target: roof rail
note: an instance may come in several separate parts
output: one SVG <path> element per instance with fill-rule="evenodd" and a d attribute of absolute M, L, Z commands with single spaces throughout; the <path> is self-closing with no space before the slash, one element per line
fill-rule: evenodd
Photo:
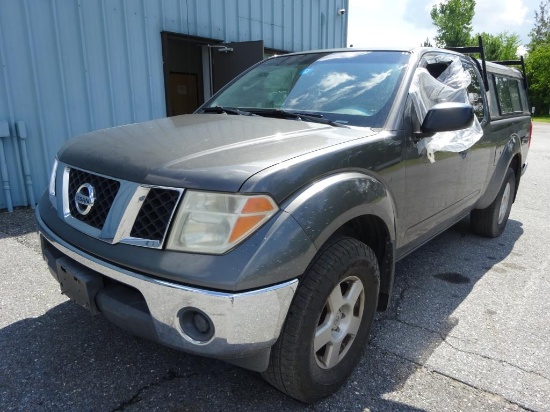
<path fill-rule="evenodd" d="M 446 49 L 464 54 L 479 53 L 481 60 L 481 66 L 480 68 L 479 63 L 476 59 L 473 60 L 477 63 L 478 68 L 481 72 L 485 88 L 488 92 L 489 88 L 489 85 L 486 67 L 486 61 L 483 46 L 482 36 L 478 36 L 478 46 L 456 47 L 446 47 Z"/>
<path fill-rule="evenodd" d="M 528 88 L 528 83 L 526 73 L 525 64 L 523 56 L 520 56 L 520 60 L 511 60 L 497 61 L 493 61 L 493 64 L 494 63 L 506 66 L 520 66 L 523 77 L 524 84 L 526 91 Z"/>

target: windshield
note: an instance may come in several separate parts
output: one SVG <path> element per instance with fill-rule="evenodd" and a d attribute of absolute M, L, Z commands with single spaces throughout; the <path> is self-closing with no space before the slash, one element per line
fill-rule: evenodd
<path fill-rule="evenodd" d="M 316 115 L 325 119 L 345 125 L 376 127 L 382 127 L 385 121 L 409 60 L 410 54 L 403 52 L 385 52 L 353 52 L 321 53 L 281 56 L 267 60 L 246 73 L 209 102 L 205 107 L 213 107 L 236 108 L 265 116 L 274 115 L 275 110 Z"/>

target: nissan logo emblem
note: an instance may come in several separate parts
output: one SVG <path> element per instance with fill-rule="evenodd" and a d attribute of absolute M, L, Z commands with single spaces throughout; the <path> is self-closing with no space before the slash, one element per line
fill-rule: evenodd
<path fill-rule="evenodd" d="M 74 199 L 77 211 L 82 215 L 85 216 L 89 214 L 96 200 L 94 187 L 87 183 L 83 183 L 77 190 Z"/>

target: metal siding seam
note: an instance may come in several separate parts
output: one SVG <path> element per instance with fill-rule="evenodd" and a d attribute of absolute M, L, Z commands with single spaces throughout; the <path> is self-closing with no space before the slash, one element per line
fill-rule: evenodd
<path fill-rule="evenodd" d="M 66 87 L 64 68 L 64 62 L 63 57 L 61 51 L 61 46 L 59 32 L 59 26 L 57 16 L 57 0 L 52 0 L 52 14 L 54 25 L 54 30 L 56 42 L 59 71 L 60 76 L 65 118 L 66 125 L 67 129 L 67 134 L 66 139 L 72 137 L 72 129 L 69 114 L 69 108 Z"/>
<path fill-rule="evenodd" d="M 212 1 L 210 0 L 208 0 L 208 6 L 209 22 L 210 22 L 208 26 L 209 28 L 209 30 L 208 37 L 212 38 L 215 37 L 219 37 L 217 36 L 218 35 L 214 36 L 214 30 L 215 26 L 213 18 L 213 14 Z"/>
<path fill-rule="evenodd" d="M 306 20 L 305 18 L 307 14 L 306 11 L 307 5 L 307 1 L 309 0 L 302 0 L 302 13 L 301 17 L 302 25 L 302 50 L 306 50 L 306 26 L 305 24 Z"/>
<path fill-rule="evenodd" d="M 159 3 L 160 7 L 160 11 L 162 18 L 162 27 L 161 29 L 163 32 L 166 28 L 165 17 L 164 2 L 161 0 Z"/>
<path fill-rule="evenodd" d="M 2 32 L 0 27 L 0 58 L 2 62 L 2 69 L 4 84 L 6 92 L 7 103 L 10 123 L 14 125 L 15 119 L 13 108 L 13 103 L 11 97 L 11 93 L 10 82 L 8 81 L 7 66 L 7 62 L 5 56 L 5 49 Z M 20 157 L 19 148 L 15 134 L 14 132 L 11 137 L 15 153 L 16 158 L 18 186 L 20 188 L 24 186 L 23 173 Z M 28 200 L 24 188 L 20 191 L 23 201 L 23 205 L 28 205 Z M 12 189 L 10 186 L 10 192 L 11 194 Z"/>
<path fill-rule="evenodd" d="M 320 25 L 319 32 L 319 49 L 323 49 L 324 47 L 324 42 L 325 22 L 324 11 L 322 3 L 322 0 L 320 0 L 319 3 L 319 27 Z"/>
<path fill-rule="evenodd" d="M 128 75 L 131 95 L 132 119 L 133 122 L 136 122 L 135 97 L 135 93 L 132 72 L 132 55 L 130 47 L 127 13 L 126 0 L 123 0 L 123 12 L 125 29 L 126 51 L 128 63 Z"/>
<path fill-rule="evenodd" d="M 343 26 L 342 23 L 344 16 L 337 13 L 334 28 L 335 26 L 334 43 L 334 47 L 341 47 L 342 39 L 343 34 L 342 31 Z M 336 10 L 341 7 L 336 4 L 334 4 Z"/>
<path fill-rule="evenodd" d="M 186 33 L 183 30 L 183 10 L 181 6 L 181 1 L 178 1 L 178 15 L 180 19 L 180 30 L 182 33 Z M 187 2 L 187 0 L 186 0 L 186 4 Z"/>
<path fill-rule="evenodd" d="M 45 135 L 46 137 L 43 112 L 42 107 L 42 101 L 40 88 L 38 78 L 35 52 L 31 28 L 28 5 L 28 1 L 24 0 L 25 19 L 27 27 L 27 36 L 31 59 L 33 77 L 36 99 L 36 104 L 38 115 L 40 133 L 40 144 L 45 163 L 44 164 L 45 169 L 43 171 L 47 177 L 49 175 L 48 170 L 51 160 L 45 145 Z"/>
<path fill-rule="evenodd" d="M 296 38 L 295 21 L 295 16 L 294 9 L 291 14 L 291 33 L 292 51 L 297 51 L 295 46 L 296 42 Z"/>
<path fill-rule="evenodd" d="M 349 0 L 345 0 L 344 4 L 345 4 L 346 11 L 345 18 L 344 37 L 344 43 L 343 47 L 347 47 L 348 39 L 348 34 L 349 14 Z"/>
<path fill-rule="evenodd" d="M 149 85 L 149 94 L 150 98 L 149 103 L 149 110 L 150 118 L 154 117 L 153 103 L 154 99 L 153 86 L 152 78 L 151 57 L 150 49 L 149 26 L 149 22 L 146 3 L 146 0 L 142 0 L 142 5 L 144 16 L 144 21 L 145 43 L 146 49 L 145 49 L 147 65 Z"/>
<path fill-rule="evenodd" d="M 186 22 L 187 32 L 186 32 L 189 36 L 190 32 L 189 15 L 189 7 L 188 0 L 186 0 Z"/>
<path fill-rule="evenodd" d="M 235 0 L 236 6 L 236 27 L 236 40 L 234 41 L 241 41 L 240 36 L 240 8 L 239 3 L 240 5 L 240 0 Z"/>
<path fill-rule="evenodd" d="M 112 125 L 118 125 L 116 114 L 114 94 L 113 87 L 114 82 L 113 81 L 111 65 L 109 35 L 108 31 L 106 14 L 105 7 L 105 0 L 101 0 L 101 4 L 102 20 L 104 43 L 105 58 L 108 72 L 109 83 L 110 103 L 112 119 Z"/>
<path fill-rule="evenodd" d="M 345 34 L 345 19 L 347 14 L 345 14 L 341 16 L 340 23 L 341 28 L 340 35 L 340 43 L 339 47 L 345 47 L 345 38 L 344 40 Z"/>
<path fill-rule="evenodd" d="M 227 26 L 226 4 L 226 1 L 222 1 L 222 11 L 223 15 L 222 18 L 223 30 L 224 36 L 223 41 L 226 42 L 228 41 Z"/>
<path fill-rule="evenodd" d="M 335 47 L 334 44 L 336 29 L 335 25 L 336 27 L 337 22 L 336 20 L 330 11 L 331 10 L 333 5 L 333 1 L 332 0 L 328 0 L 327 3 L 327 16 L 333 16 L 331 17 L 330 18 L 330 24 L 327 24 L 327 29 L 332 29 L 332 34 L 330 30 L 328 31 L 329 35 L 330 35 L 328 40 L 327 41 L 327 48 L 331 48 Z M 327 22 L 328 23 L 328 19 Z"/>
<path fill-rule="evenodd" d="M 249 41 L 252 40 L 253 33 L 252 35 L 253 28 L 252 23 L 252 0 L 248 0 L 248 24 L 249 28 L 248 33 L 248 37 L 249 38 L 245 39 Z"/>
<path fill-rule="evenodd" d="M 329 24 L 328 20 L 329 20 L 328 14 L 329 2 L 331 0 L 321 0 L 322 4 L 323 4 L 324 24 L 323 45 L 323 49 L 327 49 L 328 48 L 329 40 Z"/>
<path fill-rule="evenodd" d="M 264 42 L 264 47 L 265 49 L 264 30 L 264 6 L 263 8 L 264 1 L 262 0 L 260 0 L 260 32 L 261 38 Z"/>
<path fill-rule="evenodd" d="M 197 5 L 197 0 L 194 1 L 195 13 L 195 29 L 193 32 L 194 35 L 196 36 L 200 36 L 199 16 L 199 9 Z M 191 33 L 187 33 L 190 34 L 192 34 Z"/>
<path fill-rule="evenodd" d="M 82 49 L 82 55 L 84 67 L 85 75 L 85 79 L 87 94 L 88 106 L 90 122 L 90 130 L 94 130 L 96 128 L 94 108 L 93 107 L 93 101 L 92 90 L 90 85 L 89 70 L 87 55 L 87 45 L 85 37 L 84 28 L 84 23 L 82 11 L 82 4 L 80 0 L 78 0 L 77 5 L 78 9 L 79 21 L 79 31 Z"/>
<path fill-rule="evenodd" d="M 314 31 L 314 18 L 313 20 L 314 12 L 314 6 L 313 1 L 310 1 L 310 19 L 309 38 L 309 42 L 308 49 L 310 50 L 314 49 L 313 45 L 314 41 L 313 35 Z"/>
<path fill-rule="evenodd" d="M 276 44 L 275 31 L 275 0 L 271 0 L 270 5 L 271 3 L 271 16 L 272 22 L 271 20 L 272 42 L 272 47 L 276 49 L 277 48 Z"/>
<path fill-rule="evenodd" d="M 7 62 L 5 57 L 3 37 L 0 25 L 0 59 L 2 63 L 2 69 L 4 84 L 6 92 L 8 111 L 10 122 L 14 122 L 14 117 L 13 106 L 11 98 L 11 92 L 10 83 L 7 77 Z"/>
<path fill-rule="evenodd" d="M 281 34 L 281 39 L 282 43 L 281 48 L 282 50 L 291 51 L 287 49 L 285 43 L 285 34 L 284 15 L 284 4 L 285 0 L 280 0 L 281 10 L 280 9 L 281 15 L 280 13 L 282 23 Z"/>

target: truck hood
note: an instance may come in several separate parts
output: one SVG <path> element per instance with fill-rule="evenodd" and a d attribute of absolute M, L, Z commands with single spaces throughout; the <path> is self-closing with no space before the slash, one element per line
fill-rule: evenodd
<path fill-rule="evenodd" d="M 340 128 L 316 123 L 251 116 L 241 116 L 217 114 L 192 114 L 121 126 L 93 132 L 70 140 L 63 146 L 58 155 L 59 161 L 90 171 L 130 181 L 154 185 L 236 192 L 248 178 L 262 170 L 298 156 L 373 133 L 368 129 Z"/>

